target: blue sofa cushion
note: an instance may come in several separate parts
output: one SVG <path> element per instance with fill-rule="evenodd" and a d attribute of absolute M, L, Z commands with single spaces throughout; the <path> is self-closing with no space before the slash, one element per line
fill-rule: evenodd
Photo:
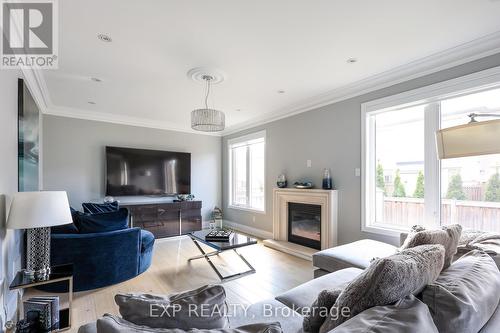
<path fill-rule="evenodd" d="M 114 201 L 114 202 L 99 204 L 101 203 L 82 203 L 82 205 L 84 213 L 88 213 L 92 214 L 110 212 L 114 212 L 119 210 L 119 205 L 118 201 Z"/>
<path fill-rule="evenodd" d="M 94 214 L 91 214 L 78 212 L 76 220 L 74 221 L 80 233 L 99 233 L 120 230 L 128 228 L 128 218 L 129 216 L 127 208 L 120 208 L 119 211 Z"/>
<path fill-rule="evenodd" d="M 80 232 L 79 231 L 74 223 L 70 223 L 70 224 L 55 226 L 51 227 L 51 233 L 54 234 L 77 234 Z"/>
<path fill-rule="evenodd" d="M 155 240 L 154 235 L 150 232 L 146 230 L 141 229 L 141 252 L 143 252 L 151 248 L 152 248 L 153 245 Z"/>

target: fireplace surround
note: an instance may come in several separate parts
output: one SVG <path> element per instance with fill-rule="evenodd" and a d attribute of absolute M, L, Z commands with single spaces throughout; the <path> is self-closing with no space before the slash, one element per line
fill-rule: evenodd
<path fill-rule="evenodd" d="M 338 192 L 335 190 L 329 190 L 315 189 L 275 188 L 273 191 L 273 239 L 264 240 L 264 245 L 305 259 L 312 260 L 312 254 L 318 251 L 318 247 L 311 247 L 297 244 L 289 240 L 289 227 L 288 223 L 289 211 L 289 203 L 291 203 L 320 206 L 320 249 L 325 249 L 333 247 L 337 245 L 337 220 Z"/>

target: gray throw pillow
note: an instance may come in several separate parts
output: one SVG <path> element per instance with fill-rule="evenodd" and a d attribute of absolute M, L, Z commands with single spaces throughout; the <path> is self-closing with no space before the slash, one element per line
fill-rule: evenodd
<path fill-rule="evenodd" d="M 328 315 L 328 311 L 332 308 L 343 289 L 335 289 L 333 290 L 324 290 L 320 292 L 317 298 L 313 303 L 310 308 L 308 313 L 304 314 L 303 327 L 304 332 L 317 333 Z"/>
<path fill-rule="evenodd" d="M 453 263 L 448 269 L 444 270 L 434 283 L 429 284 L 422 293 L 422 300 L 429 308 L 435 323 L 441 333 L 462 332 L 460 333 L 478 332 L 486 323 L 495 311 L 500 301 L 500 273 L 493 259 L 485 253 L 477 250 L 473 250 L 463 256 Z"/>
<path fill-rule="evenodd" d="M 424 333 L 439 333 L 433 322 L 431 315 L 427 306 L 414 296 L 409 295 L 393 304 L 395 305 L 379 306 L 373 307 L 362 312 L 350 320 L 335 328 L 331 333 L 413 333 L 417 332 Z"/>
<path fill-rule="evenodd" d="M 120 313 L 125 320 L 138 325 L 143 325 L 155 328 L 178 328 L 186 330 L 194 328 L 203 329 L 223 328 L 228 326 L 228 321 L 226 317 L 226 296 L 224 288 L 218 285 L 207 285 L 194 290 L 173 294 L 166 296 L 159 296 L 148 294 L 116 294 L 115 301 L 119 308 Z"/>
<path fill-rule="evenodd" d="M 408 295 L 419 293 L 426 285 L 435 281 L 443 267 L 445 251 L 443 245 L 423 245 L 404 250 L 397 254 L 376 260 L 362 273 L 349 284 L 345 288 L 337 299 L 328 317 L 320 328 L 320 333 L 328 332 L 354 316 L 371 307 L 389 305 Z"/>
<path fill-rule="evenodd" d="M 457 253 L 457 247 L 460 239 L 462 228 L 460 225 L 456 224 L 443 227 L 442 229 L 418 231 L 414 233 L 410 233 L 401 248 L 401 250 L 421 245 L 432 244 L 440 244 L 444 246 L 445 250 L 445 259 L 443 269 L 446 269 L 452 263 L 454 255 Z"/>
<path fill-rule="evenodd" d="M 96 324 L 97 328 L 97 333 L 187 333 L 185 332 L 194 333 L 282 333 L 281 327 L 279 323 L 260 323 L 243 326 L 236 328 L 203 329 L 192 329 L 187 331 L 177 328 L 153 328 L 145 326 L 136 325 L 118 317 L 109 314 L 105 314 L 102 319 L 98 319 Z"/>

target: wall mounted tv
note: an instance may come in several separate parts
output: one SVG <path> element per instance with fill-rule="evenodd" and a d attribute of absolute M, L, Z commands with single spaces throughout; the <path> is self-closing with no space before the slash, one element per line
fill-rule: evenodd
<path fill-rule="evenodd" d="M 136 196 L 140 195 L 155 196 L 166 196 L 178 194 L 190 194 L 191 170 L 191 154 L 189 153 L 136 149 L 129 148 L 111 147 L 106 147 L 106 196 Z"/>

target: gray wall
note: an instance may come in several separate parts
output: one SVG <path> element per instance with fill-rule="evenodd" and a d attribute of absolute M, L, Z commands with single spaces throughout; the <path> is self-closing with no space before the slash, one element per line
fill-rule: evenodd
<path fill-rule="evenodd" d="M 326 167 L 331 168 L 335 186 L 339 191 L 339 242 L 344 243 L 364 238 L 372 238 L 397 244 L 396 239 L 379 235 L 361 233 L 361 178 L 355 176 L 355 168 L 361 168 L 361 103 L 403 92 L 493 67 L 500 66 L 500 53 L 486 58 L 406 82 L 304 113 L 223 137 L 223 203 L 226 219 L 250 227 L 272 232 L 272 189 L 275 185 L 277 176 L 282 172 L 286 173 L 289 183 L 302 178 L 311 179 L 317 185 L 321 186 L 322 170 Z M 228 167 L 227 140 L 235 137 L 264 129 L 267 131 L 266 194 L 267 214 L 256 214 L 228 208 Z M 307 169 L 306 164 L 307 159 L 312 160 L 312 167 Z"/>
<path fill-rule="evenodd" d="M 16 309 L 16 292 L 9 291 L 8 286 L 17 270 L 19 270 L 21 261 L 21 239 L 20 232 L 11 230 L 6 230 L 5 226 L 8 209 L 13 195 L 17 190 L 17 111 L 17 80 L 21 75 L 19 71 L 15 70 L 2 70 L 0 77 L 0 308 L 0 331 L 3 331 L 4 325 L 6 320 L 4 310 L 7 309 L 7 319 L 12 319 Z"/>
<path fill-rule="evenodd" d="M 95 199 L 101 199 L 104 195 L 104 172 L 105 168 L 104 157 L 104 149 L 106 145 L 115 146 L 188 152 L 192 153 L 192 170 L 191 189 L 196 198 L 203 201 L 203 214 L 206 219 L 215 205 L 220 205 L 221 199 L 221 137 L 210 136 L 122 125 L 54 116 L 44 115 L 43 120 L 43 187 L 47 190 L 67 190 L 71 205 L 76 208 L 83 202 Z"/>

